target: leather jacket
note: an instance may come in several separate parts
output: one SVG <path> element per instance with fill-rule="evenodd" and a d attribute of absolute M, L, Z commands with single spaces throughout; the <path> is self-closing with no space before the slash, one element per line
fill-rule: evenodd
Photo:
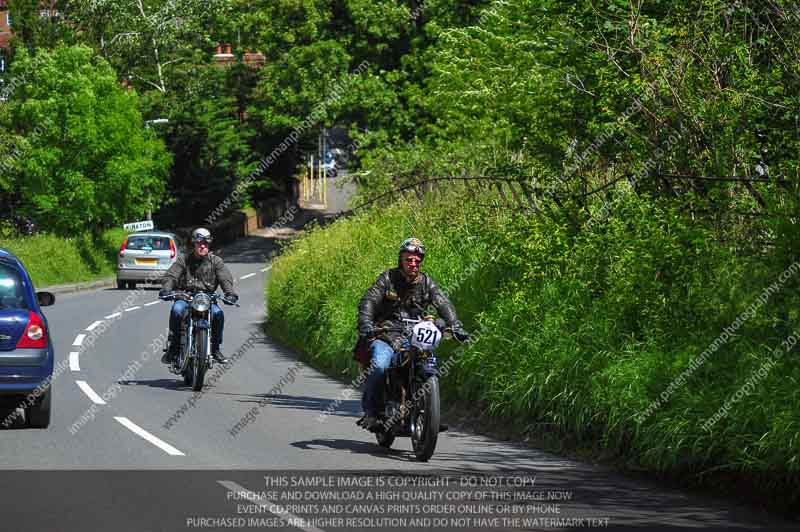
<path fill-rule="evenodd" d="M 223 292 L 226 296 L 235 295 L 232 275 L 221 257 L 210 252 L 204 257 L 200 258 L 191 253 L 179 257 L 166 273 L 162 283 L 162 291 L 182 290 L 193 292 L 202 290 L 211 293 L 215 292 L 218 286 L 222 287 Z"/>
<path fill-rule="evenodd" d="M 404 277 L 400 268 L 393 268 L 380 274 L 374 283 L 366 292 L 360 301 L 358 308 L 358 326 L 360 336 L 366 336 L 375 327 L 398 327 L 403 325 L 402 318 L 420 318 L 424 316 L 428 306 L 432 305 L 451 328 L 461 328 L 462 324 L 458 319 L 453 305 L 445 294 L 430 277 L 420 271 L 418 282 L 410 283 Z M 392 345 L 403 335 L 398 332 L 381 332 L 376 337 Z"/>

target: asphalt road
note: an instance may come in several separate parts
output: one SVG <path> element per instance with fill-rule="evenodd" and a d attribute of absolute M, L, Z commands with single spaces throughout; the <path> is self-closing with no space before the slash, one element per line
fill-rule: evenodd
<path fill-rule="evenodd" d="M 54 384 L 54 420 L 47 431 L 15 427 L 0 431 L 0 477 L 3 481 L 0 521 L 7 530 L 324 530 L 377 529 L 544 530 L 596 527 L 635 529 L 715 528 L 721 530 L 753 530 L 800 529 L 800 525 L 730 502 L 709 499 L 624 478 L 604 468 L 586 465 L 528 448 L 454 430 L 441 434 L 435 455 L 427 464 L 414 461 L 409 439 L 398 439 L 390 452 L 379 447 L 371 435 L 354 425 L 360 414 L 359 395 L 347 393 L 349 387 L 300 363 L 297 356 L 263 336 L 264 288 L 270 274 L 266 260 L 275 243 L 271 238 L 250 237 L 221 252 L 236 279 L 241 308 L 225 307 L 226 323 L 223 351 L 237 359 L 228 367 L 215 366 L 206 378 L 214 381 L 196 395 L 161 364 L 159 339 L 165 338 L 169 305 L 157 300 L 157 287 L 135 290 L 105 289 L 61 296 L 46 311 L 54 341 L 58 368 Z M 382 498 L 365 507 L 321 508 L 324 502 L 335 502 L 333 492 L 350 494 L 346 479 L 373 479 L 360 487 Z M 301 472 L 320 483 L 321 499 L 308 495 L 313 489 L 298 485 Z M 420 477 L 430 484 L 447 480 L 447 486 L 419 486 Z M 298 518 L 324 515 L 331 519 L 310 522 Z M 440 522 L 409 521 L 416 516 L 421 519 L 439 516 Z M 300 500 L 285 496 L 299 488 Z M 497 521 L 478 521 L 503 514 Z M 537 517 L 539 521 L 506 520 Z"/>

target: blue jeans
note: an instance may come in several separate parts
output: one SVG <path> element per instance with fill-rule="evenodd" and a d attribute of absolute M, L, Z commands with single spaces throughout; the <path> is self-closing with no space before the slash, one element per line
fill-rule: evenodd
<path fill-rule="evenodd" d="M 381 340 L 375 340 L 371 345 L 371 355 L 372 365 L 371 370 L 366 380 L 365 389 L 362 400 L 362 407 L 366 415 L 370 416 L 378 416 L 381 405 L 379 403 L 382 395 L 381 386 L 383 385 L 385 370 L 390 366 L 395 354 L 395 352 L 389 344 Z"/>
<path fill-rule="evenodd" d="M 186 301 L 178 300 L 173 303 L 171 310 L 169 322 L 170 334 L 174 342 L 179 342 L 181 325 L 186 316 L 186 314 L 189 310 L 189 305 Z M 224 313 L 218 305 L 212 304 L 210 309 L 211 319 L 211 337 L 212 351 L 218 350 L 222 342 L 224 325 Z"/>

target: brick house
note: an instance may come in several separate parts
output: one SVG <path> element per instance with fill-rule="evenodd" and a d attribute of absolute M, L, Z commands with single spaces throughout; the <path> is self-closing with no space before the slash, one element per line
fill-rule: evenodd
<path fill-rule="evenodd" d="M 10 22 L 10 15 L 7 4 L 7 0 L 0 0 L 0 49 L 4 49 L 8 47 L 8 44 L 11 37 Z"/>
<path fill-rule="evenodd" d="M 0 0 L 0 57 L 2 54 L 2 50 L 9 48 L 9 42 L 12 36 L 12 22 L 8 8 L 8 0 Z M 58 11 L 56 8 L 56 0 L 46 0 L 39 3 L 40 8 L 39 15 L 42 17 L 49 17 L 58 16 Z"/>

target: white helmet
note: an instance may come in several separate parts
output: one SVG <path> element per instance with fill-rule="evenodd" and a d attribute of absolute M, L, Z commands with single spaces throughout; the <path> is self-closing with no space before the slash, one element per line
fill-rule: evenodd
<path fill-rule="evenodd" d="M 191 235 L 191 242 L 194 243 L 204 241 L 209 243 L 213 241 L 210 231 L 206 229 L 201 227 L 193 231 Z"/>

